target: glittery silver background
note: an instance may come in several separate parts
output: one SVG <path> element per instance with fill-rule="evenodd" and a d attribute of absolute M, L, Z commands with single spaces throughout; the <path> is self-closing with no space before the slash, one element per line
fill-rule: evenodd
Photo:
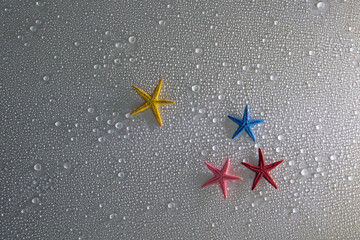
<path fill-rule="evenodd" d="M 1 6 L 1 64 L 0 106 L 1 110 L 0 217 L 0 239 L 358 239 L 360 232 L 359 146 L 360 0 L 225 1 L 197 0 L 132 1 L 99 0 L 25 1 L 3 0 Z M 151 94 L 160 78 L 164 79 L 160 98 L 175 100 L 176 104 L 162 107 L 163 127 L 159 127 L 150 110 L 133 116 L 128 114 L 144 102 L 132 88 L 133 84 Z M 262 147 L 267 164 L 284 159 L 284 163 L 270 173 L 280 189 L 275 189 L 263 179 L 255 190 L 251 191 L 254 173 L 242 166 L 241 161 L 258 164 L 257 147 Z M 224 200 L 219 185 L 200 187 L 213 176 L 203 162 L 207 161 L 220 168 L 229 156 L 231 163 L 231 173 L 245 179 L 228 183 L 228 200 Z M 264 119 L 265 123 L 253 127 L 258 142 L 254 144 L 245 132 L 235 140 L 230 139 L 238 126 L 227 118 L 227 114 L 241 118 L 247 103 L 252 119 Z"/>

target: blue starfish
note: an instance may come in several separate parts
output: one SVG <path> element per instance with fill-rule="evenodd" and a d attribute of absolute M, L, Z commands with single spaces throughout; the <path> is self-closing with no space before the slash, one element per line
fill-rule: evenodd
<path fill-rule="evenodd" d="M 239 125 L 239 127 L 232 137 L 232 139 L 235 139 L 237 137 L 245 130 L 254 142 L 256 142 L 256 139 L 254 134 L 251 128 L 253 126 L 264 122 L 264 120 L 249 120 L 249 116 L 248 105 L 246 105 L 243 116 L 243 118 L 242 120 L 231 116 L 228 116 L 232 121 Z"/>

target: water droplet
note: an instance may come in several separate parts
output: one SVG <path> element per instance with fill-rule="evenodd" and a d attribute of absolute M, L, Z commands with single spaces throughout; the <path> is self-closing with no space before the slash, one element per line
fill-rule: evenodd
<path fill-rule="evenodd" d="M 94 108 L 88 108 L 88 112 L 90 113 L 94 113 Z"/>
<path fill-rule="evenodd" d="M 284 136 L 283 135 L 279 135 L 278 138 L 278 140 L 282 141 L 283 139 L 284 141 Z"/>
<path fill-rule="evenodd" d="M 350 175 L 348 178 L 349 181 L 352 181 L 353 179 L 352 175 L 351 177 Z"/>
<path fill-rule="evenodd" d="M 80 44 L 79 42 L 75 42 L 74 44 L 77 48 Z"/>
<path fill-rule="evenodd" d="M 123 178 L 125 176 L 124 172 L 119 172 L 118 175 L 118 177 Z"/>
<path fill-rule="evenodd" d="M 47 82 L 48 80 L 49 82 L 50 77 L 49 76 L 45 76 L 44 75 L 43 80 Z"/>
<path fill-rule="evenodd" d="M 114 213 L 110 214 L 109 218 L 112 219 L 113 219 L 117 216 L 115 215 L 117 214 Z"/>
<path fill-rule="evenodd" d="M 213 118 L 212 122 L 213 120 L 213 123 L 217 123 L 218 121 L 218 119 L 217 118 Z"/>
<path fill-rule="evenodd" d="M 291 160 L 290 162 L 289 160 L 289 165 L 291 166 L 295 165 L 295 161 Z"/>
<path fill-rule="evenodd" d="M 160 20 L 159 23 L 161 25 L 165 25 L 165 21 L 164 20 Z"/>
<path fill-rule="evenodd" d="M 98 139 L 99 143 L 100 141 L 101 143 L 105 141 L 105 137 L 99 137 Z"/>
<path fill-rule="evenodd" d="M 218 98 L 220 100 L 224 100 L 225 98 L 225 96 L 223 95 L 219 95 Z"/>
<path fill-rule="evenodd" d="M 315 51 L 310 50 L 309 53 L 310 57 L 311 56 L 315 55 Z"/>
<path fill-rule="evenodd" d="M 121 129 L 123 126 L 124 125 L 120 122 L 117 122 L 115 125 L 115 126 L 117 129 Z"/>
<path fill-rule="evenodd" d="M 67 163 L 64 163 L 63 167 L 66 169 L 70 169 L 71 166 L 69 162 L 65 162 Z"/>
<path fill-rule="evenodd" d="M 326 5 L 325 3 L 320 1 L 321 2 L 319 2 L 316 4 L 317 8 L 322 9 L 323 9 L 327 6 Z"/>
<path fill-rule="evenodd" d="M 36 164 L 35 163 L 34 168 L 36 171 L 40 171 L 41 169 L 41 164 Z"/>
<path fill-rule="evenodd" d="M 40 200 L 38 200 L 40 199 L 36 197 L 32 199 L 32 203 L 34 204 L 38 204 Z"/>
<path fill-rule="evenodd" d="M 57 121 L 56 123 L 55 121 L 55 126 L 59 127 L 60 125 L 61 127 L 61 122 Z"/>
<path fill-rule="evenodd" d="M 129 42 L 132 43 L 132 44 L 136 42 L 136 37 L 134 36 L 130 36 L 129 38 Z"/>
<path fill-rule="evenodd" d="M 168 205 L 169 210 L 170 209 L 173 209 L 175 207 L 175 203 L 174 202 L 170 202 Z"/>
<path fill-rule="evenodd" d="M 203 108 L 199 109 L 199 113 L 202 114 L 206 113 L 205 112 L 205 110 L 206 109 Z"/>
<path fill-rule="evenodd" d="M 36 26 L 32 26 L 31 25 L 30 30 L 34 32 L 34 30 L 35 32 L 37 28 L 36 27 Z"/>
<path fill-rule="evenodd" d="M 331 160 L 336 160 L 336 156 L 333 155 L 331 156 L 330 157 Z"/>
<path fill-rule="evenodd" d="M 192 87 L 192 91 L 197 92 L 200 90 L 200 86 L 199 85 L 195 85 L 193 86 Z"/>
<path fill-rule="evenodd" d="M 195 53 L 198 54 L 202 54 L 203 50 L 200 48 L 195 48 Z"/>
<path fill-rule="evenodd" d="M 292 211 L 292 213 L 297 213 L 298 212 L 298 208 L 293 208 Z"/>
<path fill-rule="evenodd" d="M 301 171 L 301 175 L 306 176 L 308 174 L 308 170 L 306 169 L 302 169 Z"/>

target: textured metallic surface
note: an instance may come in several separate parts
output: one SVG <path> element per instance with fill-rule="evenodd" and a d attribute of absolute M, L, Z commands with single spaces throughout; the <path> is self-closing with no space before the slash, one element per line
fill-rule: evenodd
<path fill-rule="evenodd" d="M 0 239 L 358 239 L 360 232 L 359 146 L 360 0 L 226 1 L 113 1 L 24 1 L 2 0 L 1 5 L 1 94 Z M 159 97 L 176 101 L 175 105 L 162 106 L 163 128 L 159 126 L 150 110 L 131 116 L 130 112 L 144 102 L 132 88 L 133 84 L 151 93 L 161 77 L 165 80 Z M 254 173 L 242 166 L 241 161 L 258 164 L 257 147 L 262 147 L 267 164 L 285 159 L 272 173 L 278 191 L 264 180 L 251 192 Z M 245 179 L 228 183 L 228 201 L 224 198 L 218 185 L 200 188 L 212 176 L 203 161 L 220 168 L 229 156 L 231 160 L 231 173 Z M 238 127 L 227 116 L 241 117 L 247 103 L 252 119 L 264 119 L 265 123 L 253 127 L 257 143 L 242 133 L 235 141 L 230 138 Z"/>

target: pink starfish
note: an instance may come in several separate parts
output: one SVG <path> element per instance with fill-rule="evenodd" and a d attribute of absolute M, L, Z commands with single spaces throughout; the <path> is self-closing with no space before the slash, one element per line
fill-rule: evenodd
<path fill-rule="evenodd" d="M 242 180 L 242 178 L 240 177 L 235 176 L 227 174 L 229 163 L 229 157 L 221 170 L 218 169 L 210 164 L 206 162 L 204 162 L 207 166 L 214 174 L 215 176 L 203 185 L 202 188 L 216 183 L 219 182 L 221 188 L 224 195 L 225 199 L 227 199 L 226 186 L 226 181 L 229 180 Z"/>

